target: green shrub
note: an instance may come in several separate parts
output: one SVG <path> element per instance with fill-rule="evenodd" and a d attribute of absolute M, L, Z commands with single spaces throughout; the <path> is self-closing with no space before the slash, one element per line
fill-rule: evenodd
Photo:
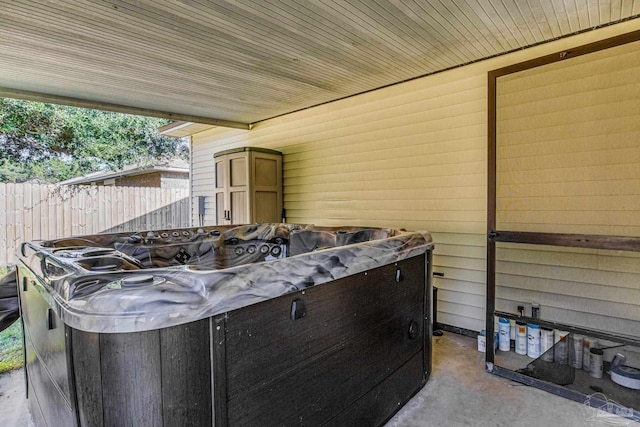
<path fill-rule="evenodd" d="M 22 367 L 24 363 L 23 356 L 23 343 L 21 319 L 18 319 L 15 323 L 5 330 L 0 333 L 0 373 L 2 373 Z M 0 267 L 0 277 L 6 275 L 8 270 L 4 267 Z"/>
<path fill-rule="evenodd" d="M 24 363 L 23 356 L 23 344 L 21 319 L 15 322 L 15 323 L 5 330 L 0 333 L 0 373 L 2 373 L 22 367 Z"/>

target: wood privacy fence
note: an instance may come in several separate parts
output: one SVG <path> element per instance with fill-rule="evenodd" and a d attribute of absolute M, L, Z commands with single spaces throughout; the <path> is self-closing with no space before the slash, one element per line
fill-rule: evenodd
<path fill-rule="evenodd" d="M 15 251 L 20 243 L 28 241 L 98 233 L 186 227 L 190 226 L 190 209 L 187 189 L 168 189 L 140 187 L 84 186 L 63 186 L 32 184 L 0 184 L 0 267 L 15 262 Z"/>

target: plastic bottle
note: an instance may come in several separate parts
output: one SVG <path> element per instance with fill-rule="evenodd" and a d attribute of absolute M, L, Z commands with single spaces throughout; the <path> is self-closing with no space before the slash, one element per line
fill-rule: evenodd
<path fill-rule="evenodd" d="M 598 348 L 590 348 L 590 375 L 595 378 L 602 378 L 603 374 L 603 357 L 604 351 Z"/>
<path fill-rule="evenodd" d="M 499 331 L 499 351 L 510 351 L 510 320 L 503 318 L 499 318 L 498 333 Z"/>
<path fill-rule="evenodd" d="M 566 331 L 554 330 L 554 361 L 559 364 L 564 365 L 568 364 L 568 342 L 567 335 L 570 334 Z"/>
<path fill-rule="evenodd" d="M 535 358 L 539 357 L 540 353 L 540 326 L 536 324 L 527 324 L 527 355 L 530 357 Z"/>
<path fill-rule="evenodd" d="M 552 329 L 546 328 L 541 328 L 540 349 L 541 359 L 548 362 L 553 362 L 554 358 L 554 352 L 553 348 L 554 344 L 554 333 Z"/>
<path fill-rule="evenodd" d="M 590 348 L 598 348 L 598 343 L 597 339 L 591 338 L 586 336 L 583 341 L 583 369 L 588 372 L 590 372 Z"/>
<path fill-rule="evenodd" d="M 539 311 L 539 304 L 537 303 L 532 303 L 531 312 L 531 317 L 534 319 L 539 319 L 540 316 Z"/>
<path fill-rule="evenodd" d="M 582 369 L 583 359 L 583 346 L 584 336 L 572 334 L 569 340 L 569 346 L 568 361 L 570 366 L 577 369 Z"/>
<path fill-rule="evenodd" d="M 527 355 L 527 327 L 525 323 L 520 322 L 516 322 L 516 335 L 515 352 L 518 354 Z"/>

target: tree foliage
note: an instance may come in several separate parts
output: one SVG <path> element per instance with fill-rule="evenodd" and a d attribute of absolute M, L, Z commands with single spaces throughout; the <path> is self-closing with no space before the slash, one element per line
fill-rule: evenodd
<path fill-rule="evenodd" d="M 0 98 L 0 182 L 35 180 L 54 182 L 102 170 L 117 170 L 128 164 L 146 164 L 156 160 L 166 160 L 174 158 L 187 159 L 189 146 L 181 139 L 162 136 L 157 129 L 170 121 L 168 120 L 25 101 Z"/>

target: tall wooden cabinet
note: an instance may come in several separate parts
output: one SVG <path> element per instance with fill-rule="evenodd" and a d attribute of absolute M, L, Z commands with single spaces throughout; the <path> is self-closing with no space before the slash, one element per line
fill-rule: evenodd
<path fill-rule="evenodd" d="M 224 151 L 214 154 L 215 170 L 216 225 L 257 223 L 268 222 L 282 222 L 282 153 L 272 150 L 250 147 L 244 147 Z"/>

